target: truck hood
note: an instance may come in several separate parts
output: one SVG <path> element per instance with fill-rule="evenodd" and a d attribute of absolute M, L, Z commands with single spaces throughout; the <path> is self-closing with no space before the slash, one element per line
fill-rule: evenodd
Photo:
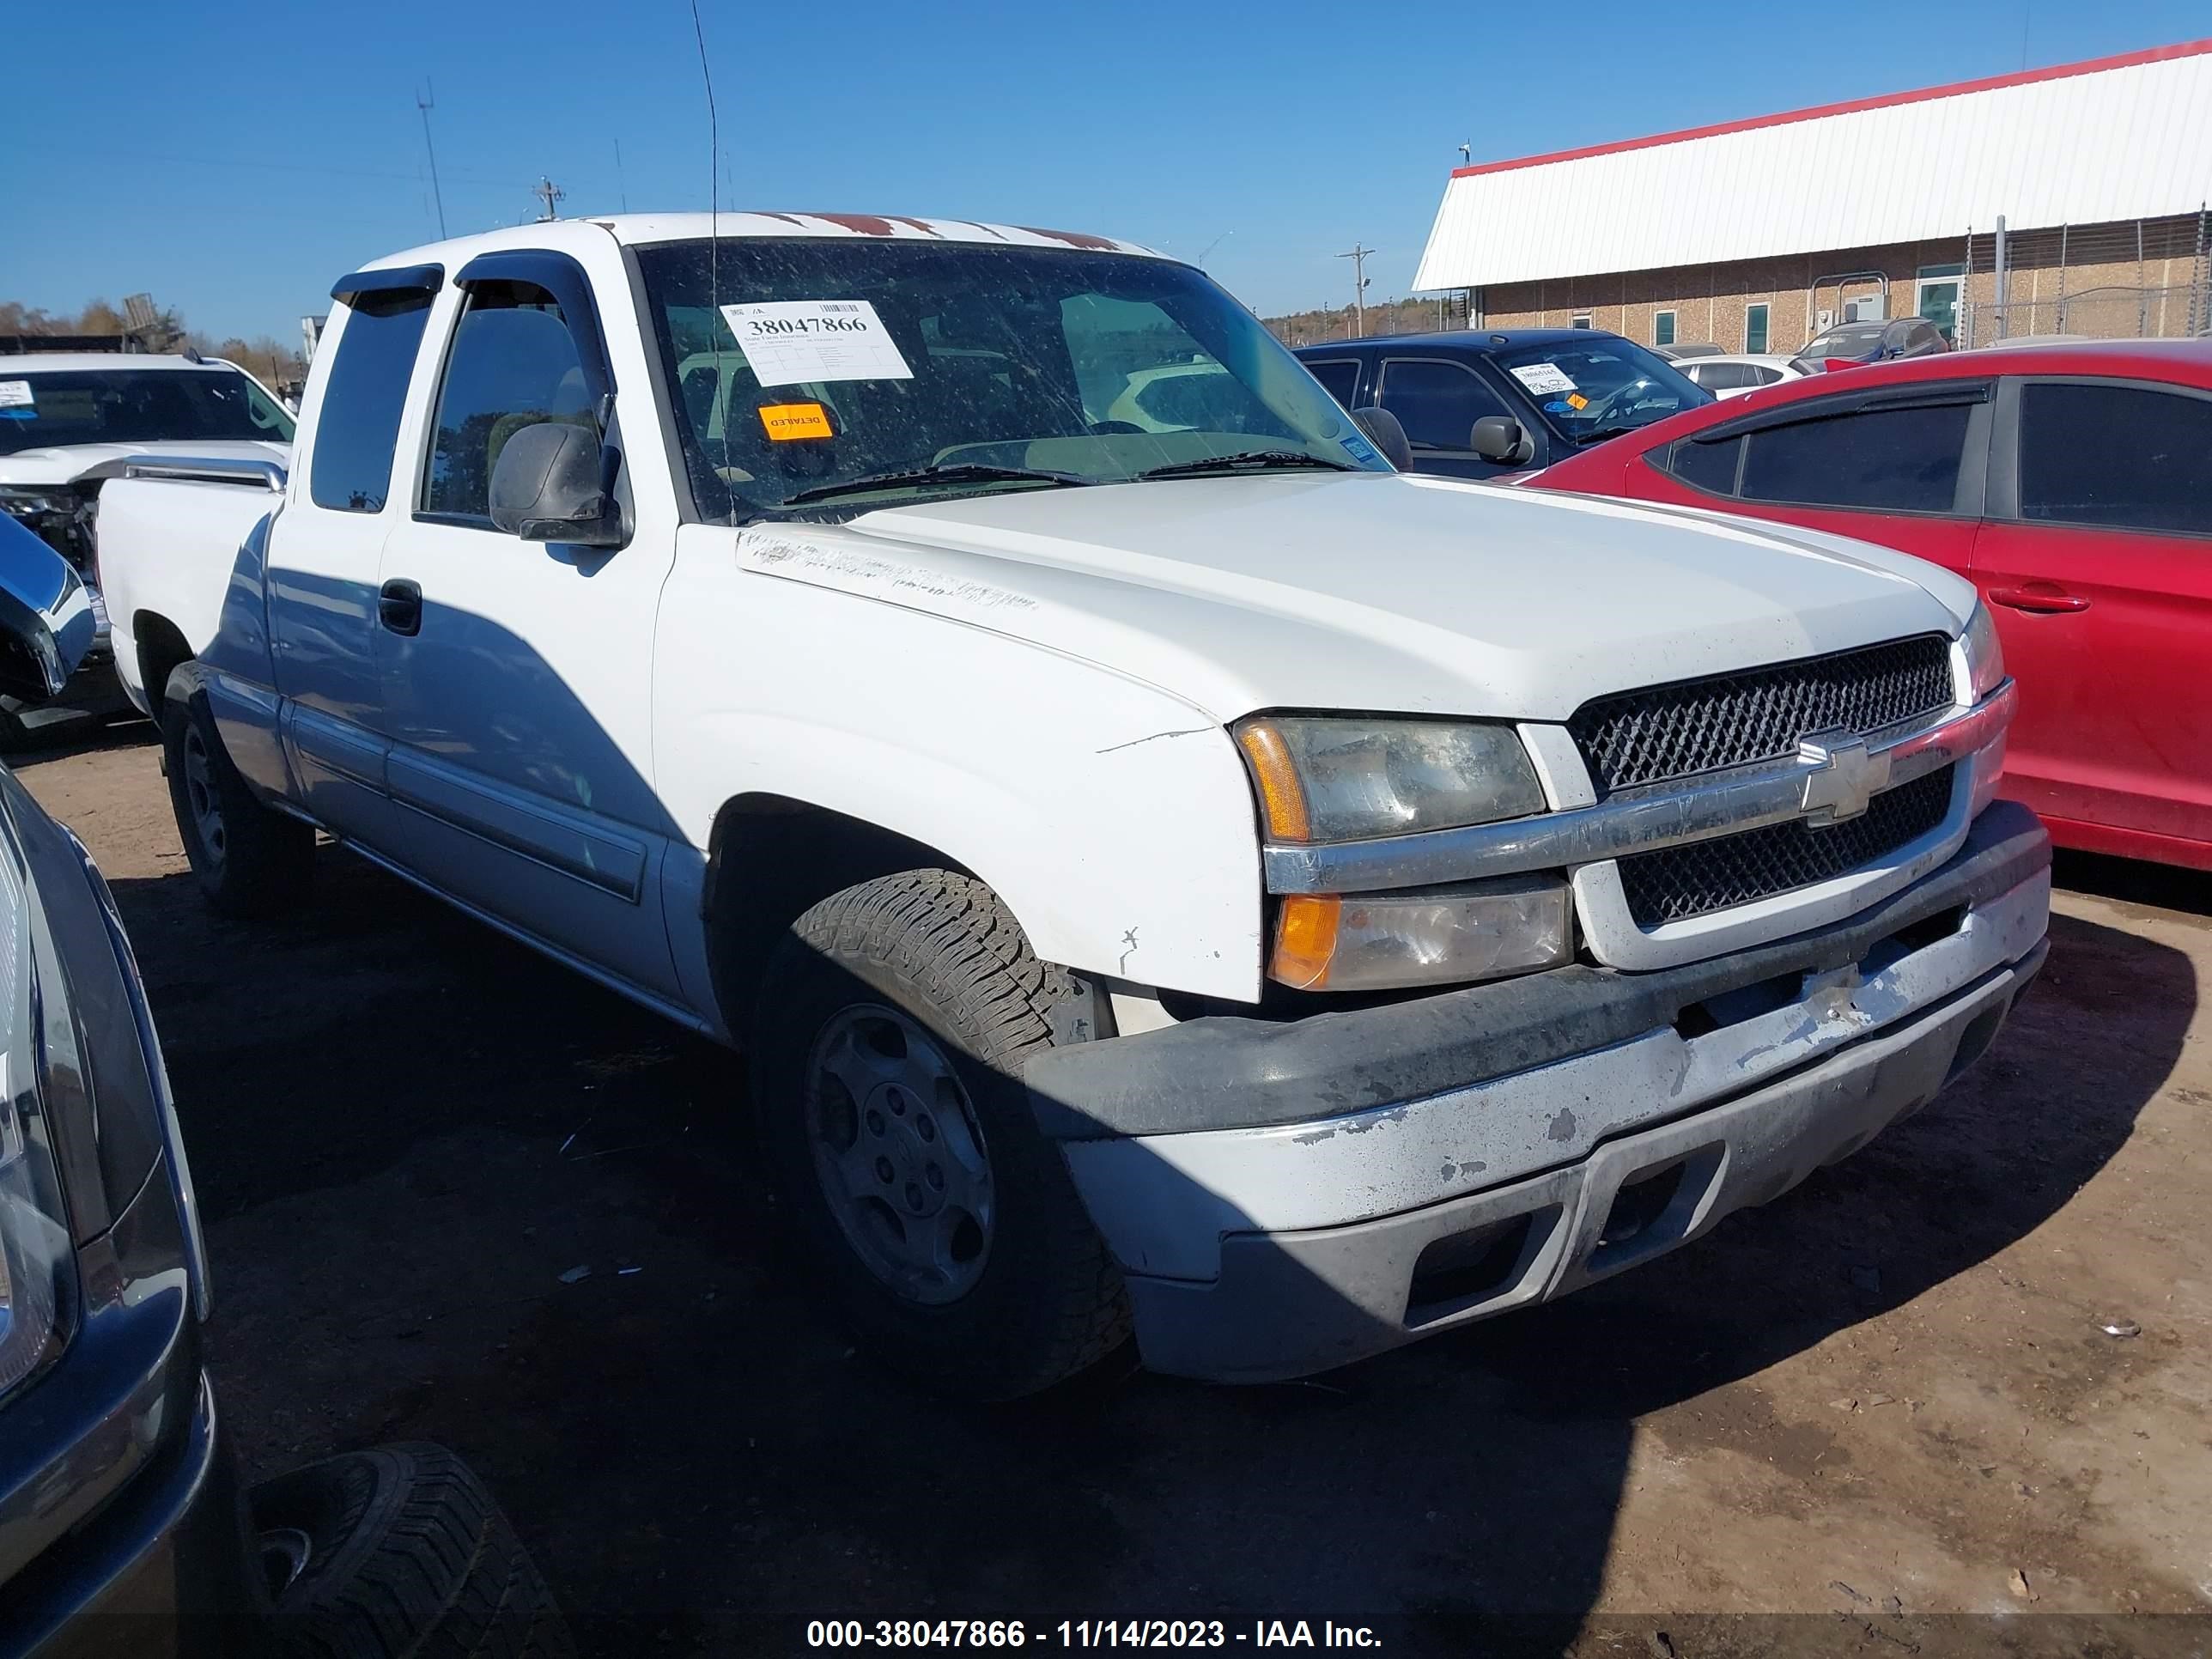
<path fill-rule="evenodd" d="M 740 560 L 762 575 L 839 589 L 1022 638 L 1161 687 L 1222 722 L 1261 708 L 1353 709 L 1558 720 L 1600 694 L 1767 664 L 1918 634 L 1960 632 L 1975 604 L 1972 584 L 1906 556 L 1834 536 L 1697 512 L 1391 474 L 1297 473 L 1018 492 L 875 511 L 842 526 L 787 525 L 739 532 Z"/>
<path fill-rule="evenodd" d="M 119 476 L 130 459 L 163 455 L 213 459 L 270 460 L 289 464 L 290 445 L 280 441 L 190 440 L 64 446 L 27 449 L 10 455 L 0 455 L 0 485 L 25 486 L 65 485 Z"/>

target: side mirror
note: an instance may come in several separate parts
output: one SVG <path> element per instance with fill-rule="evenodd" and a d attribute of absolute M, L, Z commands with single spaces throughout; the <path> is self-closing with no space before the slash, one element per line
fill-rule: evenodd
<path fill-rule="evenodd" d="M 98 623 L 88 591 L 70 562 L 34 534 L 5 514 L 0 514 L 0 693 L 28 702 L 42 702 L 59 695 L 94 641 Z"/>
<path fill-rule="evenodd" d="M 1470 447 L 1482 459 L 1506 466 L 1522 466 L 1533 460 L 1534 454 L 1534 440 L 1517 420 L 1507 416 L 1488 416 L 1474 422 L 1470 436 Z"/>
<path fill-rule="evenodd" d="M 1412 470 L 1413 458 L 1410 444 L 1401 422 L 1394 414 L 1378 406 L 1368 406 L 1351 412 L 1353 422 L 1393 468 L 1401 471 Z"/>
<path fill-rule="evenodd" d="M 623 539 L 619 511 L 607 487 L 606 457 L 595 431 L 589 427 L 558 422 L 541 422 L 516 429 L 507 440 L 494 466 L 489 484 L 489 514 L 495 527 L 525 539 L 599 547 L 618 547 Z"/>

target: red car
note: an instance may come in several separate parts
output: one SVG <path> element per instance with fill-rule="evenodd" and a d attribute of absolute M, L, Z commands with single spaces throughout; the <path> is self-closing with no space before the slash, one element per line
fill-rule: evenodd
<path fill-rule="evenodd" d="M 2021 700 L 2008 749 L 2005 793 L 2037 808 L 2062 846 L 2212 869 L 2212 339 L 2055 345 L 1947 354 L 1796 380 L 1680 414 L 1565 459 L 1526 480 L 1530 486 L 1698 507 L 1799 525 L 1887 544 L 1971 577 L 1991 612 Z"/>

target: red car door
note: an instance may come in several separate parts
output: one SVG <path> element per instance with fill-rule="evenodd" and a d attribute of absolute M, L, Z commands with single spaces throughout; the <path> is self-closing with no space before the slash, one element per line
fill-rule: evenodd
<path fill-rule="evenodd" d="M 1973 546 L 1973 574 L 1993 614 L 2021 702 L 2008 742 L 2006 791 L 2053 819 L 2059 840 L 2099 850 L 2212 867 L 2212 390 L 2108 379 L 2037 377 L 2005 381 L 1998 403 L 1986 517 Z"/>

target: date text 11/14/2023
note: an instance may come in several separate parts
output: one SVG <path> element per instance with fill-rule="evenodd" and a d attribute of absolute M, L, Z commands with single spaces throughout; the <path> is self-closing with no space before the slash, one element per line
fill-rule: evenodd
<path fill-rule="evenodd" d="M 855 1620 L 809 1621 L 805 1635 L 809 1648 L 900 1648 L 921 1650 L 1039 1646 L 1069 1648 L 1309 1648 L 1375 1649 L 1383 1644 L 1372 1627 L 1304 1620 L 1255 1620 L 1249 1626 L 1217 1620 L 1082 1620 L 1031 1625 L 1021 1620 L 927 1619 L 865 1621 Z"/>

